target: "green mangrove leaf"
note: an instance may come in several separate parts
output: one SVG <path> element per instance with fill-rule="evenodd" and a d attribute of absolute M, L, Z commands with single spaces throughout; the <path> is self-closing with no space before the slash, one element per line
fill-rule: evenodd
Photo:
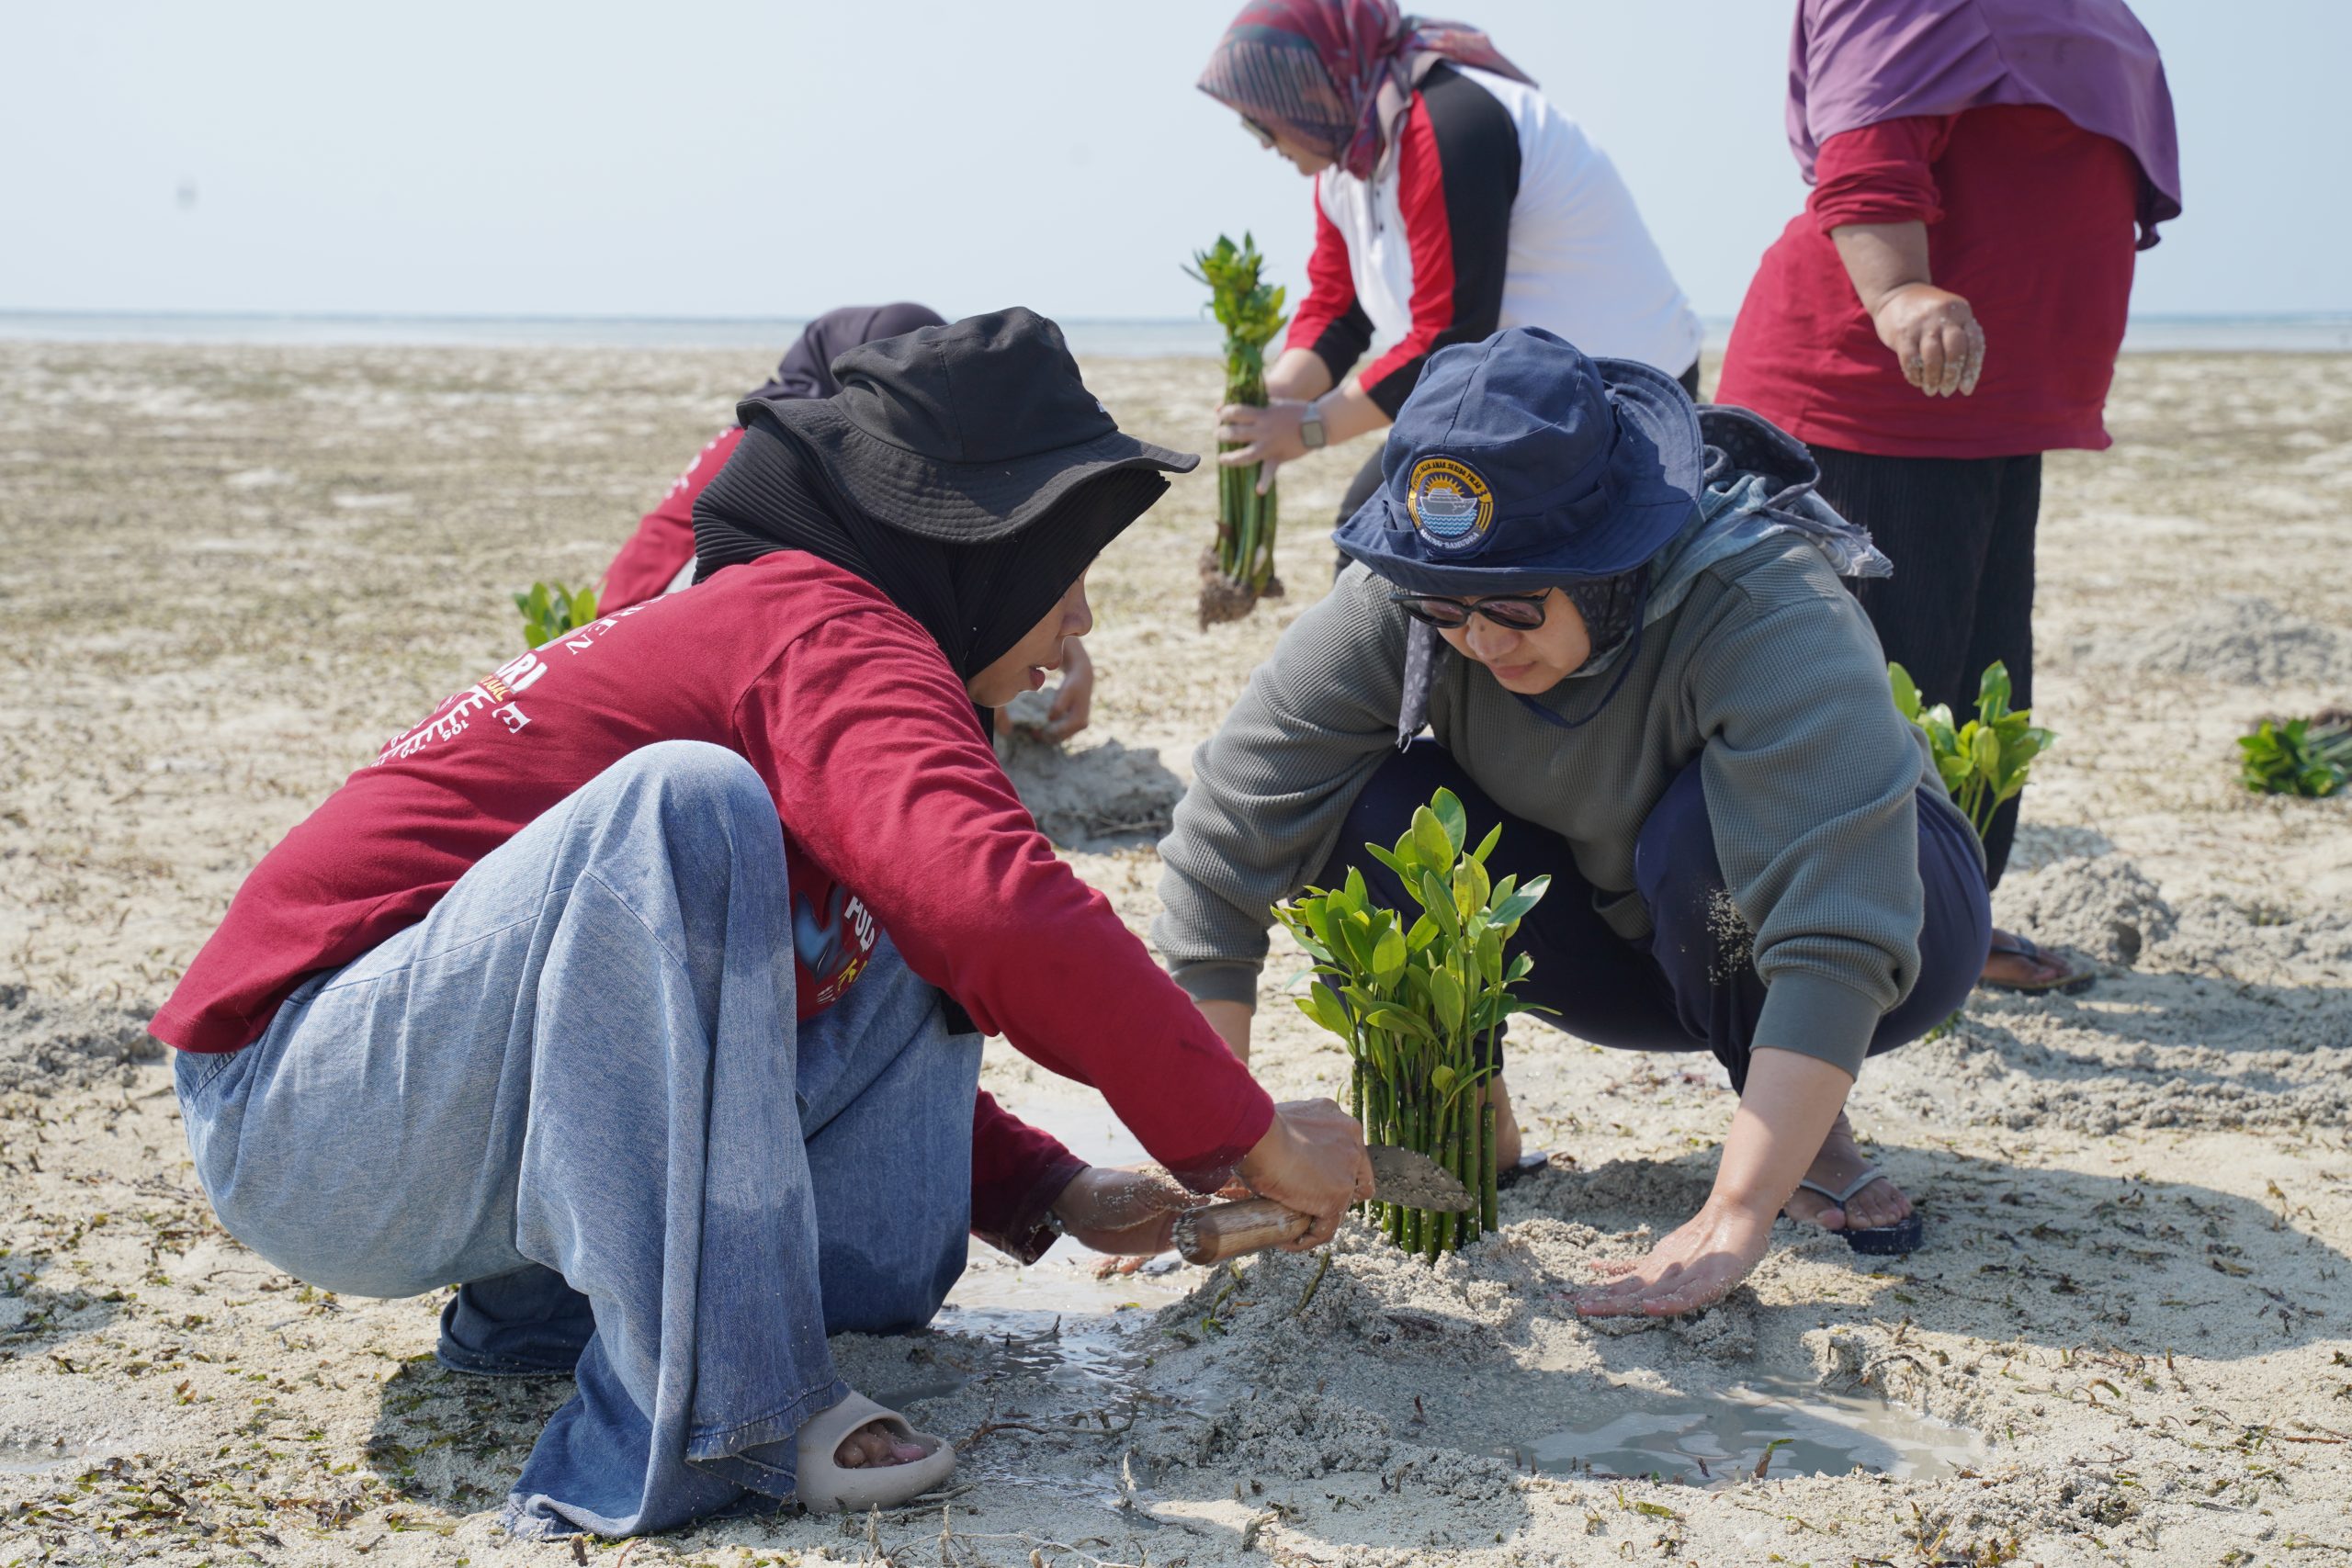
<path fill-rule="evenodd" d="M 1450 847 L 1445 860 L 1450 863 L 1460 852 L 1466 838 L 1466 815 L 1457 796 L 1449 789 L 1440 787 L 1432 797 L 1431 808 L 1445 834 Z"/>
<path fill-rule="evenodd" d="M 1901 663 L 1890 661 L 1888 668 L 1893 697 L 1897 709 L 1905 718 L 1917 722 L 1921 712 L 1921 697 L 1915 681 Z"/>
<path fill-rule="evenodd" d="M 1430 972 L 1430 984 L 1437 1021 L 1447 1033 L 1460 1031 L 1465 1011 L 1465 996 L 1461 983 L 1447 970 L 1442 968 Z"/>
<path fill-rule="evenodd" d="M 1442 872 L 1450 870 L 1454 858 L 1453 845 L 1445 829 L 1434 811 L 1426 807 L 1419 807 L 1414 812 L 1411 828 L 1414 850 L 1420 864 L 1426 871 Z"/>

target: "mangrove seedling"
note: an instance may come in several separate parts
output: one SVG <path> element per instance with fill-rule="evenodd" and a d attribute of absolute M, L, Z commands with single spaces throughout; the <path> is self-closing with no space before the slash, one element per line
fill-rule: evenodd
<path fill-rule="evenodd" d="M 1200 625 L 1248 615 L 1260 597 L 1278 596 L 1283 590 L 1272 570 L 1278 510 L 1275 486 L 1258 493 L 1261 465 L 1218 468 L 1218 525 L 1215 545 L 1201 559 Z M 1210 288 L 1212 313 L 1224 331 L 1225 402 L 1265 406 L 1265 347 L 1283 325 L 1284 289 L 1261 281 L 1264 261 L 1249 232 L 1238 246 L 1222 234 L 1214 248 L 1195 254 L 1185 274 Z M 1219 453 L 1234 449 L 1236 443 L 1220 443 Z"/>
<path fill-rule="evenodd" d="M 593 586 L 571 592 L 560 583 L 535 582 L 527 592 L 516 592 L 512 598 L 522 615 L 527 646 L 535 649 L 598 618 L 598 599 Z"/>
<path fill-rule="evenodd" d="M 2254 733 L 2241 738 L 2241 779 L 2246 788 L 2258 793 L 2287 794 L 2307 797 L 2325 797 L 2337 793 L 2352 776 L 2352 724 L 2338 713 L 2284 722 L 2264 718 Z"/>
<path fill-rule="evenodd" d="M 1924 705 L 1916 683 L 1899 661 L 1887 666 L 1896 708 L 1927 736 L 1933 760 L 1949 795 L 1983 840 L 1998 807 L 2022 791 L 2032 763 L 2055 739 L 2051 730 L 2032 726 L 2030 710 L 2010 711 L 2011 683 L 2004 663 L 1996 660 L 1985 669 L 1981 679 L 1976 718 L 1956 727 L 1949 705 Z"/>
<path fill-rule="evenodd" d="M 1548 887 L 1548 878 L 1490 880 L 1486 864 L 1500 836 L 1499 825 L 1465 853 L 1466 818 L 1458 797 L 1441 788 L 1391 849 L 1367 843 L 1365 851 L 1396 875 L 1418 909 L 1401 912 L 1374 903 L 1362 871 L 1352 867 L 1339 889 L 1310 888 L 1276 914 L 1314 961 L 1314 978 L 1300 1010 L 1345 1043 L 1353 1064 L 1351 1109 L 1369 1141 L 1396 1145 L 1428 1155 L 1461 1179 L 1479 1202 L 1460 1215 L 1374 1203 L 1370 1217 L 1395 1245 L 1432 1258 L 1497 1227 L 1495 1112 L 1486 1089 L 1494 1073 L 1498 1035 L 1508 1014 L 1523 1007 L 1511 989 L 1532 967 L 1525 953 L 1506 956 L 1507 944 Z"/>

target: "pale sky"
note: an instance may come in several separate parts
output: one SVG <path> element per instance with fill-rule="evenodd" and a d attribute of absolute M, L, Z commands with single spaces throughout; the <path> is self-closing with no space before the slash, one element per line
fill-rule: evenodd
<path fill-rule="evenodd" d="M 420 0 L 401 6 L 0 0 L 0 309 L 797 317 L 844 302 L 917 297 L 954 316 L 1017 302 L 1068 318 L 1191 315 L 1201 292 L 1178 268 L 1221 231 L 1254 230 L 1283 278 L 1297 285 L 1312 224 L 1307 186 L 1192 85 L 1238 0 L 905 0 L 520 4 Z M 2180 123 L 2187 212 L 2141 260 L 2135 310 L 2213 313 L 2352 310 L 2352 133 L 2340 104 L 2352 47 L 2352 0 L 2135 0 L 2165 55 Z M 1735 311 L 1757 258 L 1804 197 L 1781 127 L 1790 0 L 1443 0 L 1433 8 L 1479 24 L 1611 153 L 1684 287 L 1703 314 Z"/>

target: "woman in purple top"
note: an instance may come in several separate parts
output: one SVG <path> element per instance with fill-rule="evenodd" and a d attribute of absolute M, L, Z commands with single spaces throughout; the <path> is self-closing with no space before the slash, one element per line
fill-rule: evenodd
<path fill-rule="evenodd" d="M 1895 573 L 1855 589 L 1888 657 L 1905 665 L 1927 698 L 1968 717 L 1985 667 L 2004 663 L 2018 706 L 2031 704 L 2033 549 L 2044 450 L 2106 447 L 2103 409 L 2125 322 L 2136 255 L 2181 209 L 2171 104 L 2157 49 L 2122 0 L 1800 0 L 1792 48 L 1787 130 L 1813 197 L 1759 265 L 1727 349 L 1716 400 L 1752 409 L 1806 443 L 1821 473 L 1819 493 L 1843 515 L 1870 528 Z M 2018 990 L 2073 988 L 2088 979 L 2020 934 L 1996 931 L 1983 982 Z M 1997 882 L 2015 833 L 2017 801 L 1996 814 L 1984 838 L 1988 870 Z"/>

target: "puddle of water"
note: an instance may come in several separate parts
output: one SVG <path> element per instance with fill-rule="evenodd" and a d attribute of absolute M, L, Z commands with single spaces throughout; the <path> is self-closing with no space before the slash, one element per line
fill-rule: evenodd
<path fill-rule="evenodd" d="M 0 1443 L 0 1474 L 38 1474 L 62 1469 L 83 1461 L 87 1453 L 85 1446 L 78 1443 L 36 1443 L 11 1441 Z"/>
<path fill-rule="evenodd" d="M 1151 1260 L 1136 1274 L 1096 1278 L 1103 1258 L 1064 1237 L 1036 1262 L 1024 1268 L 985 1247 L 976 1247 L 965 1274 L 951 1292 L 933 1326 L 987 1341 L 989 1369 L 1017 1368 L 1109 1404 L 1130 1393 L 1137 1354 L 1127 1343 L 1159 1308 L 1181 1297 L 1187 1286 L 1172 1257 Z M 1075 1154 L 1095 1165 L 1130 1165 L 1148 1162 L 1149 1156 L 1100 1100 L 1089 1102 L 1046 1101 L 1009 1106 L 1023 1120 L 1052 1134 Z M 949 1375 L 935 1383 L 874 1395 L 885 1404 L 949 1393 L 980 1372 Z"/>
<path fill-rule="evenodd" d="M 1985 1454 L 1980 1436 L 1968 1428 L 1917 1414 L 1868 1396 L 1830 1393 L 1795 1381 L 1760 1380 L 1758 1385 L 1697 1393 L 1657 1393 L 1621 1388 L 1578 1401 L 1572 1424 L 1552 1427 L 1544 1416 L 1519 1424 L 1535 1434 L 1486 1450 L 1538 1472 L 1659 1477 L 1702 1486 L 1729 1485 L 1750 1475 L 1768 1447 L 1775 1443 L 1767 1474 L 1842 1474 L 1859 1466 L 1897 1478 L 1933 1477 L 1980 1462 Z"/>

